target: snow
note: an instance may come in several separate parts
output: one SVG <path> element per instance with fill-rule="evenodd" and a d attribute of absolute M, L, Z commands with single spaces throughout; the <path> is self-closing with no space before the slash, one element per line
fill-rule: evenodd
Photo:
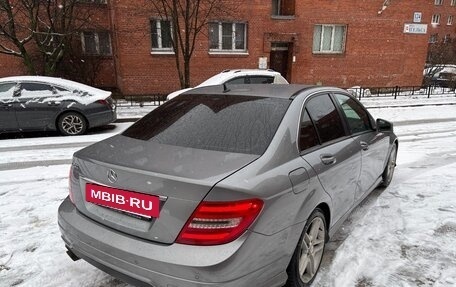
<path fill-rule="evenodd" d="M 456 213 L 456 182 L 454 178 L 456 171 L 456 129 L 455 125 L 456 105 L 432 106 L 423 107 L 373 108 L 368 109 L 376 117 L 380 117 L 393 121 L 400 140 L 397 169 L 391 185 L 385 189 L 376 189 L 352 214 L 328 244 L 320 272 L 312 286 L 456 286 Z M 128 286 L 81 260 L 74 262 L 65 254 L 65 248 L 57 224 L 57 207 L 67 195 L 69 163 L 62 164 L 58 160 L 70 160 L 75 150 L 120 132 L 131 123 L 114 124 L 114 129 L 97 131 L 97 133 L 74 137 L 45 137 L 10 139 L 2 137 L 0 141 L 0 286 Z M 140 117 L 155 107 L 132 107 L 127 109 L 122 107 L 117 112 L 126 117 Z M 429 104 L 426 99 L 410 99 L 415 104 Z M 383 105 L 381 101 L 373 101 L 372 107 Z"/>

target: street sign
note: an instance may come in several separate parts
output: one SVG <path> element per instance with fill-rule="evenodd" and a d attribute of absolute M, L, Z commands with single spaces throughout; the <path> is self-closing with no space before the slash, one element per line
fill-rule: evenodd
<path fill-rule="evenodd" d="M 420 12 L 415 12 L 413 18 L 413 22 L 416 23 L 421 23 L 422 17 L 422 13 Z"/>
<path fill-rule="evenodd" d="M 404 33 L 409 34 L 427 34 L 427 24 L 405 24 L 404 27 Z"/>

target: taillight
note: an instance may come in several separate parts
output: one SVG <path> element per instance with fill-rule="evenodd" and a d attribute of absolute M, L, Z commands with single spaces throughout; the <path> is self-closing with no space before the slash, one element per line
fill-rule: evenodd
<path fill-rule="evenodd" d="M 111 107 L 110 106 L 110 105 L 108 101 L 104 99 L 102 100 L 97 100 L 96 102 L 103 105 Z"/>
<path fill-rule="evenodd" d="M 216 245 L 228 243 L 238 238 L 249 227 L 259 214 L 263 206 L 263 201 L 259 199 L 250 199 L 241 201 L 225 202 L 201 202 L 180 233 L 176 241 L 177 243 L 193 245 Z"/>
<path fill-rule="evenodd" d="M 74 204 L 75 204 L 74 199 L 72 188 L 73 171 L 73 165 L 71 165 L 69 173 L 69 193 L 70 201 Z"/>

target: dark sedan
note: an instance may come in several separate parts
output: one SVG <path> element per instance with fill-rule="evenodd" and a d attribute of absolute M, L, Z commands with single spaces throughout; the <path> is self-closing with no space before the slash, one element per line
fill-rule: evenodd
<path fill-rule="evenodd" d="M 380 119 L 375 121 L 364 107 L 344 89 L 295 85 L 241 85 L 237 86 L 215 86 L 193 89 L 167 102 L 134 124 L 123 133 L 88 147 L 75 153 L 70 173 L 70 194 L 59 207 L 58 222 L 69 255 L 75 260 L 80 258 L 128 282 L 143 286 L 233 286 L 281 286 L 286 283 L 293 287 L 309 286 L 315 278 L 321 262 L 325 244 L 353 209 L 376 187 L 389 185 L 393 175 L 398 145 L 391 123 Z"/>
<path fill-rule="evenodd" d="M 116 120 L 116 108 L 111 96 L 111 92 L 105 91 L 75 82 L 58 78 L 34 76 L 0 78 L 0 133 L 8 132 L 27 131 L 58 131 L 63 135 L 77 135 L 84 134 L 90 128 L 106 125 Z"/>

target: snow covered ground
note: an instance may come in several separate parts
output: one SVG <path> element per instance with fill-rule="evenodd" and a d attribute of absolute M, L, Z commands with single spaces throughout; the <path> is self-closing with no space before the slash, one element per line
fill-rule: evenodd
<path fill-rule="evenodd" d="M 343 227 L 328 244 L 321 271 L 313 286 L 456 286 L 456 182 L 453 178 L 456 174 L 456 105 L 401 108 L 375 108 L 369 109 L 374 116 L 393 120 L 400 142 L 397 168 L 392 184 L 386 189 L 377 189 L 353 213 Z M 93 134 L 76 137 L 31 137 L 16 139 L 0 138 L 0 286 L 128 286 L 81 260 L 74 262 L 66 255 L 57 224 L 57 207 L 68 194 L 67 187 L 69 165 L 73 151 L 120 132 L 132 123 L 121 123 Z M 145 114 L 148 110 L 131 108 L 127 117 L 135 117 Z M 422 101 L 414 99 L 414 104 Z"/>

